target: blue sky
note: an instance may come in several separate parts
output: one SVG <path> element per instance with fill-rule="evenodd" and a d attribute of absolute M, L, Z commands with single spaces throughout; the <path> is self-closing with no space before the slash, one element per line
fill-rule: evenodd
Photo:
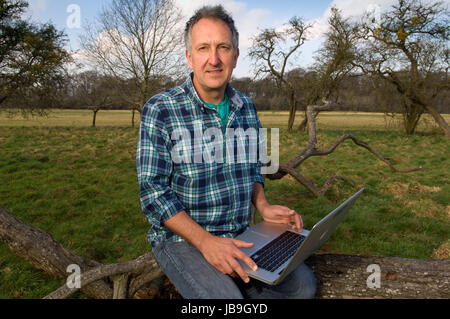
<path fill-rule="evenodd" d="M 250 37 L 255 35 L 260 29 L 268 27 L 280 27 L 293 16 L 299 16 L 308 21 L 315 21 L 314 36 L 303 46 L 298 65 L 306 67 L 312 63 L 314 53 L 320 46 L 322 40 L 320 36 L 326 26 L 326 20 L 330 7 L 334 5 L 343 10 L 344 15 L 353 16 L 361 14 L 366 10 L 374 7 L 383 8 L 392 4 L 396 0 L 269 0 L 229 0 L 225 1 L 215 0 L 175 0 L 188 18 L 201 4 L 223 4 L 226 9 L 232 13 L 240 33 L 240 44 L 241 54 L 234 75 L 238 77 L 253 75 L 247 55 L 247 49 L 250 44 Z M 69 38 L 68 49 L 76 51 L 80 49 L 79 36 L 83 31 L 83 25 L 88 21 L 93 21 L 97 16 L 103 5 L 108 5 L 112 0 L 29 0 L 30 6 L 27 13 L 33 21 L 54 23 L 58 29 L 65 31 Z M 75 11 L 70 11 L 70 5 L 75 5 L 80 11 L 80 28 L 69 27 L 68 20 Z"/>

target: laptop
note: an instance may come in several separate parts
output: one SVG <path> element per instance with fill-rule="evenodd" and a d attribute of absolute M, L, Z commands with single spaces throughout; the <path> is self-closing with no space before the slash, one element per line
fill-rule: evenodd
<path fill-rule="evenodd" d="M 264 221 L 252 226 L 247 230 L 235 238 L 255 244 L 250 248 L 242 248 L 241 250 L 251 257 L 258 266 L 258 271 L 252 271 L 243 261 L 238 260 L 250 277 L 261 281 L 271 285 L 275 285 L 281 282 L 286 276 L 320 247 L 323 243 L 327 241 L 364 189 L 363 187 L 314 225 L 310 231 L 304 229 L 300 232 L 293 230 L 291 226 L 284 224 L 269 223 Z"/>

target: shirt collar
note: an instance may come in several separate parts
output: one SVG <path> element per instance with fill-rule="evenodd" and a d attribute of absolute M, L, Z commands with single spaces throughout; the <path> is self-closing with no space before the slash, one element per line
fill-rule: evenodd
<path fill-rule="evenodd" d="M 184 90 L 187 95 L 194 104 L 195 106 L 199 108 L 204 112 L 207 107 L 200 98 L 197 93 L 193 84 L 193 73 L 192 71 L 185 81 Z M 230 101 L 230 110 L 234 108 L 234 109 L 238 110 L 245 104 L 241 98 L 234 88 L 228 83 L 226 88 L 226 92 Z"/>

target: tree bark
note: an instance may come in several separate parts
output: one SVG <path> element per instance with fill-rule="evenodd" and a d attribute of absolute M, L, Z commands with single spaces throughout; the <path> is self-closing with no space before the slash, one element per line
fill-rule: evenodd
<path fill-rule="evenodd" d="M 440 128 L 443 130 L 445 137 L 450 138 L 450 127 L 443 117 L 434 107 L 427 105 L 425 107 L 427 111 L 434 119 Z"/>
<path fill-rule="evenodd" d="M 372 256 L 339 255 L 335 254 L 314 255 L 307 259 L 306 264 L 311 267 L 316 276 L 318 284 L 317 298 L 436 298 L 450 298 L 450 260 L 422 260 L 394 257 Z M 378 274 L 372 269 L 379 266 L 380 274 L 378 285 L 371 280 Z"/>
<path fill-rule="evenodd" d="M 122 274 L 115 276 L 113 280 L 114 284 L 113 299 L 123 299 L 127 298 L 128 284 L 128 274 Z"/>
<path fill-rule="evenodd" d="M 301 132 L 306 131 L 308 124 L 308 119 L 306 115 L 306 111 L 307 111 L 305 108 L 305 115 L 298 127 L 298 130 Z"/>
<path fill-rule="evenodd" d="M 96 123 L 96 117 L 98 110 L 93 110 L 93 116 L 92 127 L 95 127 Z"/>
<path fill-rule="evenodd" d="M 291 132 L 292 130 L 295 119 L 296 111 L 296 104 L 295 93 L 291 89 L 289 102 L 290 106 L 288 124 L 288 131 Z"/>

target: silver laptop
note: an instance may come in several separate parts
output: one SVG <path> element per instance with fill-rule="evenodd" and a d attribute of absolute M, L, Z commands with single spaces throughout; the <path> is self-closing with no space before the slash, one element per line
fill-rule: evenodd
<path fill-rule="evenodd" d="M 314 225 L 310 231 L 304 229 L 300 232 L 291 229 L 290 225 L 270 223 L 264 221 L 252 226 L 246 231 L 235 238 L 237 239 L 254 243 L 253 248 L 242 248 L 241 250 L 251 257 L 258 266 L 258 271 L 252 271 L 243 261 L 239 260 L 244 269 L 250 277 L 264 282 L 268 284 L 275 285 L 279 283 L 293 270 L 302 262 L 318 249 L 331 235 L 364 189 L 362 188 Z"/>

